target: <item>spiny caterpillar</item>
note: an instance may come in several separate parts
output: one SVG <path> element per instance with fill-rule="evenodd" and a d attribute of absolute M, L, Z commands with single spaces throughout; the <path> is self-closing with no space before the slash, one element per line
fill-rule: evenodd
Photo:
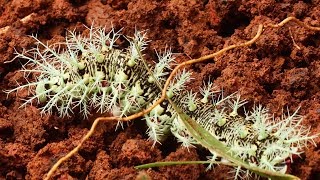
<path fill-rule="evenodd" d="M 133 38 L 125 37 L 129 43 L 128 48 L 120 49 L 116 47 L 116 41 L 121 35 L 113 29 L 107 33 L 104 28 L 98 28 L 90 27 L 88 36 L 83 36 L 70 31 L 66 38 L 65 48 L 60 44 L 49 46 L 36 39 L 38 43 L 36 47 L 22 53 L 17 53 L 16 58 L 25 59 L 29 61 L 22 67 L 27 81 L 29 73 L 37 75 L 36 80 L 5 92 L 10 93 L 27 87 L 31 96 L 23 105 L 30 104 L 36 100 L 41 105 L 41 113 L 52 113 L 54 108 L 62 118 L 78 110 L 85 118 L 92 112 L 98 113 L 111 112 L 113 116 L 127 116 L 135 113 L 155 102 L 160 97 L 161 91 L 156 83 L 163 86 L 175 61 L 174 57 L 170 50 L 165 50 L 163 54 L 157 52 L 158 60 L 154 65 L 149 64 L 145 67 L 141 54 L 147 45 L 144 32 L 136 31 Z M 307 146 L 308 141 L 312 142 L 316 135 L 310 135 L 309 129 L 301 125 L 303 118 L 297 115 L 297 111 L 292 114 L 285 114 L 280 118 L 275 118 L 269 114 L 268 110 L 260 105 L 254 107 L 252 111 L 245 112 L 243 116 L 238 113 L 238 109 L 247 102 L 240 99 L 240 95 L 235 93 L 225 97 L 222 92 L 214 91 L 213 83 L 209 82 L 201 88 L 199 93 L 185 90 L 186 83 L 191 80 L 191 73 L 184 69 L 176 74 L 167 91 L 167 97 L 171 99 L 187 114 L 196 121 L 216 138 L 227 146 L 233 154 L 251 165 L 264 169 L 286 173 L 285 159 L 301 153 L 303 148 Z M 147 133 L 150 139 L 155 142 L 162 142 L 168 134 L 174 135 L 183 146 L 188 147 L 197 144 L 181 121 L 180 117 L 168 101 L 164 101 L 143 117 L 148 127 Z M 215 160 L 220 155 L 211 151 L 213 155 L 211 159 Z M 147 67 L 152 71 L 150 75 Z M 238 175 L 240 170 L 236 169 Z"/>

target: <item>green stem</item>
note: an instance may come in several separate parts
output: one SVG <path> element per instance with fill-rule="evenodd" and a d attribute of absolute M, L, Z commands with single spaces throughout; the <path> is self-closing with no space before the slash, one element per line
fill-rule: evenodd
<path fill-rule="evenodd" d="M 230 166 L 238 166 L 232 163 L 225 162 L 209 161 L 166 161 L 164 162 L 157 162 L 151 163 L 135 166 L 136 169 L 142 169 L 158 167 L 167 166 L 180 165 L 197 164 L 211 164 L 209 163 L 218 164 L 222 164 Z"/>

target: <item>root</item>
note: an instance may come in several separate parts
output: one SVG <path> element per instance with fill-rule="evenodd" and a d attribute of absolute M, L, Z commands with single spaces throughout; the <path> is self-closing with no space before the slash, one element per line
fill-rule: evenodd
<path fill-rule="evenodd" d="M 26 24 L 32 21 L 34 19 L 32 18 L 38 15 L 36 13 L 32 13 L 28 15 L 21 19 L 20 21 L 22 24 Z M 0 28 L 0 35 L 3 34 L 7 33 L 10 29 L 12 27 L 10 26 L 7 26 Z"/>
<path fill-rule="evenodd" d="M 176 66 L 171 73 L 166 82 L 162 90 L 162 94 L 160 98 L 152 105 L 150 107 L 130 116 L 121 118 L 122 117 L 100 117 L 95 120 L 92 125 L 88 133 L 84 136 L 79 144 L 71 151 L 66 155 L 61 158 L 53 165 L 48 173 L 44 178 L 45 180 L 49 180 L 62 163 L 66 161 L 76 153 L 78 152 L 84 142 L 89 139 L 94 132 L 96 127 L 100 121 L 115 121 L 113 120 L 122 121 L 129 121 L 140 117 L 150 112 L 154 108 L 166 99 L 166 92 L 171 80 L 172 80 L 179 69 L 185 66 L 205 61 L 216 57 L 224 53 L 229 50 L 236 48 L 242 47 L 249 46 L 256 42 L 266 28 L 279 28 L 283 26 L 289 22 L 292 21 L 305 28 L 311 30 L 316 31 L 320 31 L 320 27 L 316 27 L 310 26 L 301 21 L 294 17 L 288 17 L 281 22 L 277 24 L 259 25 L 256 35 L 250 40 L 240 44 L 235 45 L 231 45 L 220 50 L 212 54 L 201 57 L 197 59 L 193 59 L 182 63 Z"/>

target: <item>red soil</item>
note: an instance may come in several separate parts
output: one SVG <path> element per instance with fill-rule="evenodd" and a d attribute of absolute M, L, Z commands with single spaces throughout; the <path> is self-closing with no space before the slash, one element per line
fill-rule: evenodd
<path fill-rule="evenodd" d="M 153 0 L 125 0 L 121 1 L 111 0 L 24 0 L 0 0 L 0 66 L 1 90 L 9 89 L 15 86 L 16 82 L 25 83 L 21 73 L 16 72 L 22 67 L 18 60 L 8 63 L 14 56 L 15 49 L 20 52 L 25 48 L 34 47 L 34 40 L 27 35 L 35 34 L 44 42 L 52 43 L 62 41 L 67 29 L 84 30 L 82 24 L 109 27 L 111 22 L 116 29 L 124 27 L 123 34 L 132 35 L 135 28 L 147 31 L 151 50 L 147 52 L 150 60 L 156 55 L 153 49 L 163 50 L 170 46 L 174 52 L 181 53 L 178 58 L 179 62 L 209 54 L 229 45 L 251 39 L 255 34 L 259 23 L 277 23 L 288 16 L 294 16 L 313 26 L 320 26 L 320 1 L 273 0 L 225 1 L 175 0 L 169 1 Z M 283 27 L 276 29 L 267 29 L 257 42 L 250 46 L 232 50 L 213 60 L 191 66 L 190 68 L 194 73 L 193 87 L 196 91 L 204 80 L 212 79 L 217 87 L 223 88 L 227 93 L 238 91 L 250 102 L 247 106 L 252 106 L 255 101 L 264 105 L 277 115 L 287 106 L 292 112 L 301 104 L 300 114 L 305 116 L 304 124 L 310 126 L 313 133 L 320 132 L 320 32 L 310 31 L 291 23 Z M 205 159 L 205 151 L 192 149 L 182 149 L 170 139 L 161 145 L 152 148 L 152 143 L 147 141 L 145 123 L 137 120 L 121 130 L 114 131 L 115 123 L 104 123 L 84 145 L 78 153 L 60 167 L 53 177 L 57 179 L 141 179 L 145 177 L 156 179 L 226 179 L 228 168 L 221 166 L 212 171 L 206 172 L 204 165 L 193 165 L 166 167 L 138 172 L 132 166 L 156 161 L 171 160 L 196 160 Z M 1 91 L 0 99 L 0 179 L 41 179 L 58 159 L 74 148 L 90 127 L 92 120 L 88 121 L 77 118 L 62 119 L 53 115 L 41 117 L 37 108 L 33 106 L 19 109 L 21 98 L 28 96 L 26 92 L 7 95 Z M 320 150 L 311 145 L 300 158 L 295 158 L 289 172 L 303 179 L 320 179 Z M 320 137 L 314 141 L 319 145 Z"/>

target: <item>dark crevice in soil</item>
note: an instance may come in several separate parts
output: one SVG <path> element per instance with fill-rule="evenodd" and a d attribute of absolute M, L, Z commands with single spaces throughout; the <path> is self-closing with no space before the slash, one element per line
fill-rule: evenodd
<path fill-rule="evenodd" d="M 297 65 L 294 67 L 301 68 L 308 68 L 309 67 L 309 63 L 305 61 L 301 61 L 295 64 Z"/>
<path fill-rule="evenodd" d="M 264 83 L 263 86 L 264 90 L 270 95 L 272 95 L 272 94 L 275 88 L 276 89 L 278 86 L 279 88 L 280 83 Z"/>
<path fill-rule="evenodd" d="M 313 180 L 320 179 L 320 171 L 312 171 L 310 176 L 309 180 Z"/>
<path fill-rule="evenodd" d="M 68 136 L 67 132 L 62 132 L 58 129 L 56 128 L 58 127 L 51 127 L 47 129 L 46 128 L 46 133 L 51 135 L 47 137 L 46 140 L 48 142 L 57 142 L 62 141 L 62 140 L 67 138 Z"/>
<path fill-rule="evenodd" d="M 319 48 L 320 46 L 320 33 L 315 33 L 315 34 L 310 36 L 303 41 L 302 42 L 303 45 L 307 47 L 310 46 L 317 48 Z"/>
<path fill-rule="evenodd" d="M 161 26 L 165 28 L 166 29 L 175 29 L 176 28 L 178 24 L 177 20 L 170 18 L 171 19 L 166 19 L 162 21 L 161 22 Z"/>
<path fill-rule="evenodd" d="M 226 37 L 230 37 L 235 31 L 235 29 L 243 29 L 247 26 L 248 26 L 251 20 L 250 18 L 245 15 L 241 13 L 235 12 L 231 12 L 225 16 L 222 20 L 220 26 L 217 31 L 217 33 L 219 36 Z"/>
<path fill-rule="evenodd" d="M 203 2 L 203 7 L 205 7 L 209 2 L 209 0 L 205 0 L 201 1 Z"/>
<path fill-rule="evenodd" d="M 84 5 L 87 1 L 88 0 L 69 0 L 69 2 L 73 5 L 75 6 L 73 7 L 79 7 Z"/>
<path fill-rule="evenodd" d="M 57 20 L 49 21 L 44 25 L 41 26 L 37 29 L 31 29 L 25 33 L 27 34 L 36 36 L 39 39 L 44 39 L 49 40 L 53 38 L 53 31 L 52 27 L 62 27 L 63 31 L 62 32 L 60 31 L 58 35 L 65 36 L 67 33 L 67 29 L 66 29 L 70 23 L 68 20 L 64 19 L 55 19 Z M 72 31 L 74 29 L 68 29 Z M 55 35 L 57 35 L 56 33 Z"/>
<path fill-rule="evenodd" d="M 169 155 L 171 153 L 176 151 L 176 149 L 180 146 L 177 144 L 177 140 L 172 136 L 168 136 L 167 139 L 161 144 L 165 144 L 158 147 L 161 151 L 162 156 L 165 157 Z"/>
<path fill-rule="evenodd" d="M 6 107 L 10 107 L 14 102 L 14 100 L 12 99 L 4 99 L 6 100 L 2 100 L 1 103 L 2 105 Z"/>
<path fill-rule="evenodd" d="M 303 0 L 304 3 L 309 3 L 309 4 L 313 3 L 313 0 Z"/>

